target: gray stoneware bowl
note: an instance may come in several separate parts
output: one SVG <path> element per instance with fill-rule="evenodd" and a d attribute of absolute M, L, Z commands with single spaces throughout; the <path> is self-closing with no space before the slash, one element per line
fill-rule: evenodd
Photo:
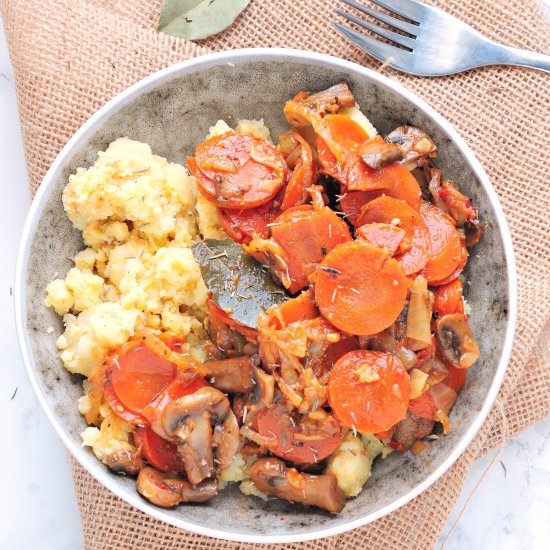
<path fill-rule="evenodd" d="M 40 403 L 68 449 L 89 473 L 119 497 L 148 514 L 173 525 L 213 537 L 252 542 L 289 542 L 333 535 L 374 521 L 408 502 L 437 480 L 463 452 L 484 420 L 499 390 L 511 351 L 516 313 L 516 281 L 511 239 L 500 204 L 483 168 L 450 124 L 424 102 L 392 80 L 355 64 L 328 56 L 299 51 L 276 49 L 249 49 L 215 54 L 174 65 L 135 84 L 100 109 L 70 140 L 47 173 L 33 203 L 26 224 L 17 265 L 15 298 L 19 342 L 26 367 Z M 81 444 L 80 434 L 86 426 L 76 407 L 82 391 L 81 378 L 66 372 L 57 356 L 55 341 L 64 328 L 58 315 L 43 306 L 44 288 L 56 274 L 65 274 L 72 264 L 68 259 L 84 246 L 80 236 L 64 214 L 61 196 L 69 175 L 78 167 L 92 165 L 97 153 L 121 135 L 150 144 L 154 152 L 180 164 L 207 135 L 209 126 L 219 119 L 264 118 L 275 137 L 286 128 L 282 109 L 285 101 L 301 90 L 320 90 L 342 80 L 347 80 L 360 106 L 382 134 L 406 122 L 421 127 L 434 137 L 439 149 L 438 163 L 449 178 L 458 182 L 478 207 L 487 232 L 468 263 L 466 295 L 473 311 L 471 318 L 473 331 L 480 344 L 481 357 L 469 374 L 467 384 L 451 414 L 454 432 L 428 446 L 428 450 L 417 457 L 398 453 L 374 464 L 372 477 L 359 497 L 350 501 L 338 516 L 272 499 L 268 502 L 242 495 L 236 487 L 226 490 L 207 505 L 184 505 L 172 510 L 158 508 L 141 498 L 135 489 L 135 480 L 114 475 Z M 55 330 L 51 335 L 46 331 L 51 325 Z"/>

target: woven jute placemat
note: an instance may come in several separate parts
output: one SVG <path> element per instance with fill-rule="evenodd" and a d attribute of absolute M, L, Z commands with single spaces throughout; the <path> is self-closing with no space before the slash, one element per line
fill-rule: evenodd
<path fill-rule="evenodd" d="M 550 413 L 550 353 L 548 349 L 550 309 L 550 251 L 548 245 L 548 214 L 550 210 L 548 148 L 550 129 L 550 84 L 548 75 L 523 69 L 498 67 L 484 69 L 438 80 L 408 77 L 386 68 L 386 73 L 419 95 L 455 125 L 486 169 L 498 193 L 512 231 L 519 276 L 519 317 L 510 367 L 493 410 L 467 451 L 440 480 L 409 504 L 370 525 L 336 537 L 299 544 L 287 544 L 284 548 L 309 549 L 353 548 L 422 549 L 433 547 L 474 460 L 518 431 Z M 75 130 L 106 101 L 141 78 L 172 63 L 214 51 L 243 47 L 270 46 L 302 48 L 339 56 L 375 68 L 379 66 L 329 28 L 336 0 L 254 0 L 228 31 L 196 44 L 155 33 L 161 0 L 0 0 L 0 6 L 15 73 L 20 115 L 31 189 L 35 191 L 51 162 Z M 88 550 L 174 548 L 246 549 L 260 546 L 219 541 L 176 529 L 142 514 L 103 488 L 73 461 L 74 482 L 82 517 L 85 545 Z M 433 0 L 435 4 L 471 24 L 489 37 L 512 45 L 548 53 L 550 29 L 535 0 Z"/>

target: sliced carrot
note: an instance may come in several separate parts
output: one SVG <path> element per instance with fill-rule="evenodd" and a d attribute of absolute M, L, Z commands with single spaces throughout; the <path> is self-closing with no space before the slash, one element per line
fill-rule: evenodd
<path fill-rule="evenodd" d="M 315 300 L 323 316 L 342 331 L 357 335 L 371 335 L 377 333 L 391 325 L 399 315 L 406 301 L 408 283 L 401 266 L 384 251 L 378 247 L 361 240 L 358 240 L 336 246 L 323 260 L 318 271 L 315 283 Z"/>
<path fill-rule="evenodd" d="M 405 236 L 405 230 L 395 225 L 380 223 L 364 224 L 356 230 L 356 237 L 361 238 L 369 242 L 386 250 L 390 256 L 394 256 Z"/>
<path fill-rule="evenodd" d="M 286 186 L 281 207 L 283 211 L 291 207 L 306 203 L 308 196 L 307 190 L 314 182 L 314 166 L 312 150 L 309 144 L 299 133 L 294 131 L 291 137 L 299 144 L 300 150 L 300 160 L 296 166 Z"/>
<path fill-rule="evenodd" d="M 397 255 L 396 258 L 403 268 L 406 275 L 415 273 L 422 269 L 429 260 L 431 251 L 430 237 L 427 227 L 416 211 L 403 201 L 387 196 L 382 196 L 367 203 L 362 209 L 357 221 L 358 226 L 369 223 L 386 223 L 396 225 L 405 231 L 405 236 L 402 243 L 408 250 Z"/>
<path fill-rule="evenodd" d="M 286 163 L 282 154 L 277 148 L 265 140 L 248 134 L 238 134 L 234 132 L 229 132 L 209 138 L 198 146 L 194 160 L 188 159 L 188 165 L 195 176 L 200 191 L 209 200 L 220 207 L 234 209 L 252 208 L 270 201 L 282 186 L 287 172 Z"/>
<path fill-rule="evenodd" d="M 421 205 L 421 192 L 420 187 L 415 177 L 401 164 L 396 162 L 381 167 L 379 170 L 375 170 L 371 177 L 375 179 L 378 183 L 373 183 L 372 186 L 379 185 L 381 188 L 367 191 L 368 195 L 364 195 L 368 200 L 372 200 L 381 196 L 384 194 L 388 196 L 405 202 L 415 210 L 418 211 Z M 354 189 L 350 184 L 349 187 L 350 191 Z M 355 189 L 360 189 L 356 186 Z"/>
<path fill-rule="evenodd" d="M 270 317 L 269 324 L 275 326 L 275 328 L 282 328 L 290 323 L 314 319 L 319 316 L 319 312 L 315 304 L 314 298 L 311 291 L 304 291 L 296 297 L 269 308 L 267 311 L 268 316 Z"/>
<path fill-rule="evenodd" d="M 345 215 L 347 221 L 351 223 L 354 227 L 358 227 L 357 221 L 363 206 L 375 198 L 370 195 L 374 192 L 362 191 L 349 191 L 345 185 L 341 185 L 340 197 L 339 195 L 338 200 L 340 209 Z"/>
<path fill-rule="evenodd" d="M 285 211 L 272 223 L 271 230 L 272 238 L 283 248 L 291 282 L 289 290 L 292 294 L 308 286 L 308 276 L 330 251 L 337 245 L 351 240 L 350 232 L 345 222 L 340 218 L 328 207 L 322 210 L 315 210 L 310 204 L 291 208 Z"/>
<path fill-rule="evenodd" d="M 143 344 L 142 339 L 136 339 L 124 345 L 118 353 L 112 356 L 111 383 L 116 394 L 125 407 L 135 412 L 141 412 L 176 376 L 177 366 L 156 354 Z"/>
<path fill-rule="evenodd" d="M 420 209 L 420 216 L 426 225 L 430 236 L 431 250 L 431 254 L 429 259 L 422 272 L 422 274 L 429 282 L 442 280 L 452 274 L 458 266 L 462 258 L 460 237 L 456 229 L 452 218 L 435 206 L 425 202 Z"/>
<path fill-rule="evenodd" d="M 255 208 L 238 210 L 218 208 L 218 215 L 225 233 L 232 239 L 240 244 L 242 243 L 249 244 L 255 234 L 262 238 L 267 238 L 269 234 L 269 225 L 281 212 L 276 200 L 272 200 L 265 204 Z"/>
<path fill-rule="evenodd" d="M 184 467 L 182 458 L 178 451 L 176 444 L 161 437 L 154 432 L 150 427 L 138 426 L 135 430 L 134 434 L 136 446 L 139 448 L 142 455 L 150 465 L 159 470 L 166 472 L 184 472 Z"/>
<path fill-rule="evenodd" d="M 457 279 L 464 269 L 466 265 L 469 255 L 466 245 L 466 240 L 461 239 L 461 259 L 456 269 L 448 276 L 438 281 L 430 281 L 430 287 L 445 285 Z"/>
<path fill-rule="evenodd" d="M 409 401 L 410 379 L 401 361 L 391 353 L 365 350 L 356 350 L 346 354 L 337 362 L 331 372 L 329 380 L 329 403 L 338 419 L 346 426 L 364 433 L 378 433 L 388 430 L 405 417 Z"/>
<path fill-rule="evenodd" d="M 257 332 L 254 328 L 248 327 L 231 318 L 232 317 L 216 304 L 211 294 L 210 295 L 207 301 L 207 305 L 210 316 L 214 317 L 219 321 L 242 334 L 246 337 L 255 340 L 258 336 Z"/>
<path fill-rule="evenodd" d="M 317 147 L 317 153 L 320 167 L 320 171 L 343 183 L 343 179 L 342 168 L 336 157 L 332 153 L 323 139 L 318 135 L 316 139 Z"/>
<path fill-rule="evenodd" d="M 434 420 L 439 410 L 447 415 L 456 401 L 457 397 L 465 383 L 467 374 L 467 369 L 462 369 L 446 364 L 449 373 L 443 381 L 431 387 L 427 392 L 423 393 L 420 397 L 410 401 L 408 409 L 411 413 L 423 418 Z"/>
<path fill-rule="evenodd" d="M 410 400 L 408 407 L 409 412 L 410 412 L 416 416 L 432 420 L 434 419 L 437 409 L 429 389 L 428 391 L 423 393 L 420 397 Z"/>
<path fill-rule="evenodd" d="M 117 417 L 135 426 L 142 426 L 148 424 L 148 420 L 141 414 L 133 411 L 127 408 L 118 397 L 113 387 L 110 375 L 110 372 L 108 372 L 103 388 L 103 397 L 105 401 L 109 406 L 109 407 Z"/>
<path fill-rule="evenodd" d="M 463 287 L 459 279 L 457 279 L 447 284 L 436 287 L 434 291 L 434 302 L 433 311 L 441 317 L 456 313 L 464 313 L 464 304 L 462 291 Z M 462 371 L 466 369 L 458 369 Z"/>
<path fill-rule="evenodd" d="M 448 371 L 448 376 L 444 379 L 444 383 L 458 394 L 459 394 L 463 387 L 466 381 L 468 369 L 458 368 L 446 363 L 445 365 Z"/>
<path fill-rule="evenodd" d="M 359 149 L 365 142 L 369 140 L 369 136 L 365 130 L 354 120 L 348 116 L 339 114 L 330 114 L 312 124 L 316 133 L 321 137 L 337 160 L 342 164 L 350 157 L 359 157 Z"/>
<path fill-rule="evenodd" d="M 258 415 L 255 422 L 259 435 L 272 439 L 270 443 L 266 445 L 270 452 L 286 460 L 301 463 L 316 463 L 333 453 L 341 443 L 344 433 L 343 426 L 330 414 L 327 419 L 319 423 L 303 417 L 296 420 L 291 417 L 286 406 L 278 405 L 262 410 Z"/>

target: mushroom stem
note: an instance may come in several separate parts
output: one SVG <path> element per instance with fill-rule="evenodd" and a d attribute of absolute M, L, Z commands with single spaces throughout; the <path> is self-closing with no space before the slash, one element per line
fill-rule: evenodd
<path fill-rule="evenodd" d="M 218 488 L 218 483 L 217 479 L 209 479 L 205 480 L 199 484 L 194 485 L 176 475 L 162 473 L 151 467 L 144 467 L 140 472 L 137 479 L 136 488 L 139 493 L 152 503 L 165 508 L 173 507 L 183 502 L 205 502 L 216 496 Z"/>
<path fill-rule="evenodd" d="M 251 478 L 256 487 L 261 491 L 267 494 L 281 499 L 319 507 L 336 514 L 341 511 L 345 502 L 345 495 L 338 485 L 336 477 L 332 474 L 314 475 L 299 472 L 293 468 L 287 468 L 283 461 L 269 457 L 258 459 L 251 467 Z"/>

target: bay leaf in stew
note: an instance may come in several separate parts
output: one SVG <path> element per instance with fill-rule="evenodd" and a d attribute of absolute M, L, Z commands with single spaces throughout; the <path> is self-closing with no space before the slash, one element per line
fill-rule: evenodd
<path fill-rule="evenodd" d="M 257 328 L 258 313 L 266 311 L 270 306 L 282 303 L 290 298 L 285 291 L 274 282 L 270 274 L 244 250 L 241 246 L 230 239 L 219 240 L 215 239 L 205 239 L 194 246 L 193 250 L 194 256 L 200 267 L 203 278 L 217 305 L 226 311 L 235 320 L 248 327 Z"/>

